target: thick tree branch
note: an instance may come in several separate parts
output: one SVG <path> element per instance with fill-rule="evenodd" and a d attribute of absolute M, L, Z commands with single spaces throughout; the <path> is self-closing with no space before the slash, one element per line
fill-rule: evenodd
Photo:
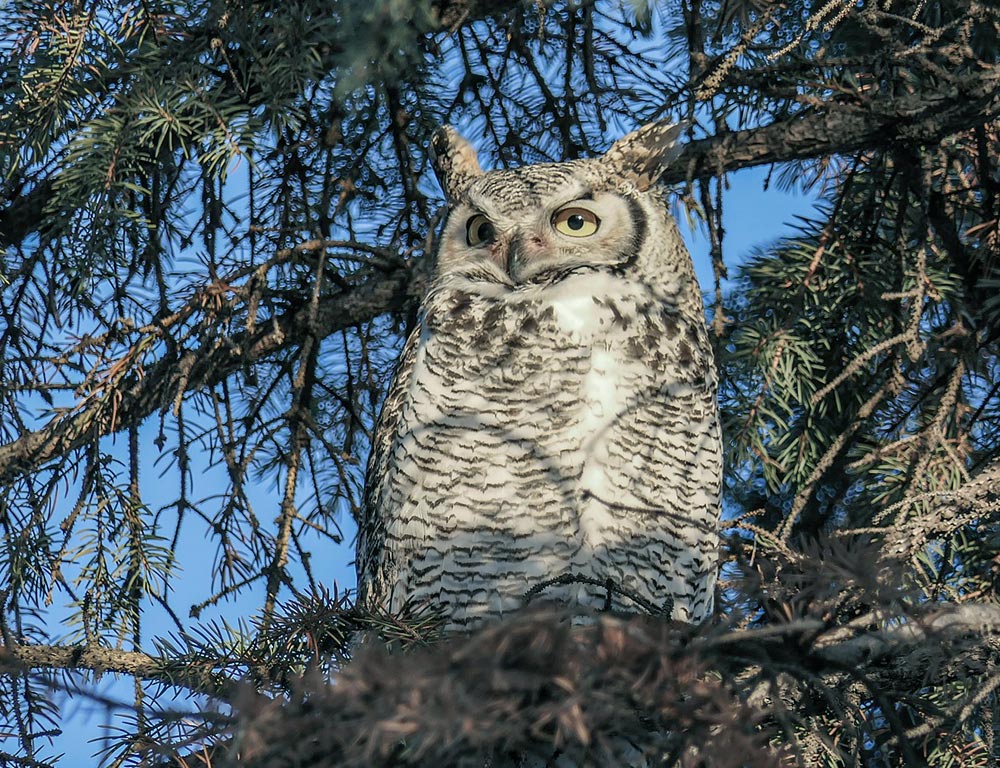
<path fill-rule="evenodd" d="M 872 664 L 888 659 L 892 661 L 894 667 L 919 675 L 926 671 L 929 657 L 939 652 L 939 641 L 973 634 L 982 637 L 1000 637 L 1000 606 L 981 603 L 968 603 L 946 607 L 922 621 L 912 621 L 875 631 L 857 632 L 845 627 L 827 633 L 816 643 L 816 654 L 822 658 L 845 667 L 859 667 L 866 664 Z"/>
<path fill-rule="evenodd" d="M 236 680 L 209 669 L 198 670 L 195 665 L 184 665 L 183 658 L 162 659 L 143 653 L 90 645 L 42 645 L 26 644 L 16 646 L 0 645 L 0 671 L 19 670 L 51 670 L 91 672 L 101 674 L 110 672 L 181 687 L 194 692 L 204 693 L 224 698 L 232 694 Z"/>
<path fill-rule="evenodd" d="M 970 77 L 942 92 L 922 92 L 910 98 L 878 98 L 862 104 L 830 103 L 790 119 L 757 129 L 721 134 L 689 144 L 673 168 L 662 174 L 665 181 L 675 183 L 688 179 L 770 163 L 776 163 L 885 148 L 901 142 L 934 143 L 947 136 L 970 130 L 1000 117 L 1000 65 Z"/>

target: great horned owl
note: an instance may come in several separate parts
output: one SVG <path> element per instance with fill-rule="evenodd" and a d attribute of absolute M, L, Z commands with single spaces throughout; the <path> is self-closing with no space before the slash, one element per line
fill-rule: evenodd
<path fill-rule="evenodd" d="M 468 629 L 522 607 L 529 595 L 587 608 L 640 612 L 658 609 L 679 620 L 698 621 L 711 612 L 716 578 L 721 476 L 721 450 L 713 357 L 693 265 L 655 180 L 675 154 L 680 127 L 657 122 L 619 139 L 603 157 L 483 172 L 469 143 L 447 127 L 432 140 L 437 175 L 451 205 L 438 248 L 435 274 L 403 353 L 375 433 L 357 552 L 359 603 L 369 609 L 397 613 L 407 602 L 444 608 L 448 631 Z"/>

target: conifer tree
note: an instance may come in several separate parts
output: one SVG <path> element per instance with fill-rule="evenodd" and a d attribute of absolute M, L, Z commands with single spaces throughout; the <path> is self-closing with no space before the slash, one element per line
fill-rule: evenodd
<path fill-rule="evenodd" d="M 102 744 L 105 765 L 481 765 L 509 754 L 561 755 L 582 764 L 623 734 L 667 765 L 992 766 L 1000 758 L 1000 9 L 982 0 L 675 1 L 633 0 L 288 0 L 284 2 L 8 0 L 0 8 L 0 726 L 2 764 L 58 766 L 51 739 L 83 701 L 123 714 Z M 495 167 L 595 155 L 628 128 L 670 116 L 691 121 L 686 149 L 666 176 L 688 214 L 708 229 L 717 279 L 705 295 L 720 368 L 727 447 L 725 564 L 717 620 L 701 628 L 606 616 L 576 632 L 552 614 L 531 611 L 463 640 L 436 642 L 434 614 L 363 616 L 324 577 L 330 551 L 348 559 L 372 423 L 427 276 L 443 203 L 429 173 L 428 137 L 443 122 L 460 125 Z M 771 183 L 818 194 L 816 211 L 790 235 L 738 261 L 722 227 L 728 173 L 764 164 Z M 215 559 L 197 600 L 175 598 L 193 536 L 206 542 Z M 128 702 L 108 702 L 99 684 L 107 674 L 129 682 Z M 358 632 L 383 639 L 351 657 Z"/>

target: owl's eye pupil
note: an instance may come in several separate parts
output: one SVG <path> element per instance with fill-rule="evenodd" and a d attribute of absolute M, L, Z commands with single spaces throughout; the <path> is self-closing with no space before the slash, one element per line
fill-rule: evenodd
<path fill-rule="evenodd" d="M 560 234 L 575 238 L 583 238 L 592 236 L 599 230 L 600 220 L 594 212 L 582 206 L 564 206 L 555 213 L 552 218 L 552 227 Z"/>
<path fill-rule="evenodd" d="M 487 242 L 492 240 L 494 236 L 494 228 L 489 222 L 485 222 L 480 224 L 477 230 L 477 239 L 482 242 Z"/>

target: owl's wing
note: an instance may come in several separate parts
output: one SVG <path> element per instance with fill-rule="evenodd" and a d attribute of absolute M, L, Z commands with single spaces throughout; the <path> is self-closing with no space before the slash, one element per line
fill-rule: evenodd
<path fill-rule="evenodd" d="M 392 585 L 393 564 L 389 562 L 385 551 L 386 515 L 384 494 L 395 442 L 399 431 L 406 402 L 408 397 L 416 353 L 420 343 L 423 323 L 422 318 L 412 330 L 404 346 L 373 434 L 372 447 L 366 471 L 365 486 L 359 522 L 355 564 L 357 573 L 358 605 L 372 609 L 382 605 Z"/>

